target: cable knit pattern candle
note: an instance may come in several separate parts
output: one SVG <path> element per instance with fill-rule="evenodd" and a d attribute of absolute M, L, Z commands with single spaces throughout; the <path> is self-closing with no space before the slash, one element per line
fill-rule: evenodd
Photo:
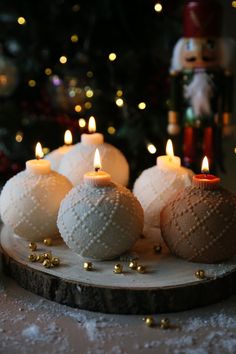
<path fill-rule="evenodd" d="M 72 186 L 69 180 L 65 177 L 51 170 L 49 161 L 45 160 L 31 160 L 26 162 L 26 170 L 17 174 L 7 182 L 2 191 L 0 199 L 0 210 L 2 221 L 13 229 L 16 234 L 21 237 L 31 241 L 40 241 L 47 237 L 57 237 L 59 234 L 56 222 L 58 211 L 61 201 L 70 190 Z"/>
<path fill-rule="evenodd" d="M 96 148 L 100 148 L 99 149 L 103 163 L 103 167 L 111 176 L 113 181 L 124 185 L 128 185 L 129 175 L 129 166 L 126 159 L 120 150 L 111 145 L 104 142 L 104 138 L 102 134 L 96 132 L 95 120 L 92 116 L 89 121 L 89 126 L 90 134 L 82 134 L 80 143 L 76 144 L 71 151 L 62 158 L 59 168 L 59 172 L 64 175 L 75 185 L 82 182 L 84 174 L 93 169 L 93 159 Z"/>
<path fill-rule="evenodd" d="M 71 249 L 82 257 L 99 260 L 111 259 L 116 257 L 129 250 L 133 245 L 141 234 L 143 226 L 143 212 L 139 202 L 128 189 L 120 185 L 111 182 L 111 176 L 105 171 L 88 172 L 84 177 L 84 182 L 73 188 L 62 202 L 59 212 L 58 219 L 58 226 L 61 234 L 65 242 Z"/>
<path fill-rule="evenodd" d="M 191 180 L 193 175 L 193 171 L 180 166 L 180 158 L 174 155 L 172 146 L 168 141 L 167 150 L 167 156 L 159 156 L 157 159 L 157 165 L 150 168 L 142 172 L 142 173 L 135 183 L 133 192 L 140 202 L 144 211 L 144 219 L 145 225 L 144 232 L 147 236 L 154 230 L 160 227 L 160 213 L 163 208 L 173 196 L 174 196 L 182 189 L 191 184 Z"/>
<path fill-rule="evenodd" d="M 219 185 L 220 178 L 204 173 L 193 177 L 193 184 L 182 191 L 173 199 L 168 204 L 163 210 L 161 214 L 161 229 L 163 238 L 172 253 L 191 262 L 214 263 L 224 261 L 236 254 L 236 196 Z"/>
<path fill-rule="evenodd" d="M 71 130 L 67 130 L 64 135 L 64 142 L 65 144 L 57 149 L 56 149 L 49 153 L 45 156 L 45 159 L 50 161 L 51 163 L 51 168 L 56 171 L 58 171 L 59 166 L 62 159 L 64 155 L 68 153 L 73 147 L 72 143 L 73 141 L 72 135 L 70 131 Z"/>

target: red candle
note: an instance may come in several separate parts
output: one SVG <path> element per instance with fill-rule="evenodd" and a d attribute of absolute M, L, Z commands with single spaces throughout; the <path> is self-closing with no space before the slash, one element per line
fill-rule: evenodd
<path fill-rule="evenodd" d="M 217 189 L 219 186 L 220 182 L 220 178 L 217 177 L 211 174 L 209 174 L 209 165 L 207 157 L 205 156 L 202 163 L 202 169 L 201 167 L 202 174 L 198 174 L 194 176 L 193 177 L 193 185 L 197 187 L 197 188 L 206 189 Z"/>

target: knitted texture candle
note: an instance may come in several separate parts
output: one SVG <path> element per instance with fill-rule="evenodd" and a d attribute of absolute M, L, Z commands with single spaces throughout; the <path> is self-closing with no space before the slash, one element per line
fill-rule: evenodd
<path fill-rule="evenodd" d="M 40 241 L 47 237 L 55 237 L 59 235 L 56 223 L 58 211 L 61 201 L 73 186 L 67 178 L 53 171 L 49 170 L 49 172 L 43 174 L 39 171 L 32 172 L 29 168 L 22 172 L 21 172 L 9 180 L 3 188 L 0 199 L 0 209 L 1 217 L 4 223 L 12 228 L 17 235 L 31 241 Z"/>
<path fill-rule="evenodd" d="M 131 248 L 141 234 L 143 227 L 143 211 L 138 201 L 128 189 L 122 186 L 109 182 L 105 185 L 96 186 L 89 183 L 85 182 L 73 188 L 63 201 L 60 208 L 58 218 L 58 227 L 63 238 L 68 247 L 81 256 L 88 258 L 99 260 L 111 259 L 120 255 Z"/>

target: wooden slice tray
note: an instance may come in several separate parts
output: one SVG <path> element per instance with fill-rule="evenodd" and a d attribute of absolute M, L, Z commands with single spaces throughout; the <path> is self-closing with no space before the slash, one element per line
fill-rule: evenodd
<path fill-rule="evenodd" d="M 4 270 L 23 287 L 50 300 L 78 308 L 106 313 L 129 314 L 146 314 L 179 311 L 214 303 L 236 292 L 236 257 L 230 261 L 222 264 L 212 265 L 189 263 L 170 255 L 164 244 L 162 254 L 155 254 L 152 247 L 159 242 L 158 237 L 140 239 L 130 253 L 114 261 L 93 262 L 95 270 L 90 272 L 83 270 L 83 259 L 68 249 L 62 240 L 58 240 L 52 247 L 47 247 L 38 242 L 38 252 L 40 253 L 51 250 L 54 255 L 60 257 L 61 263 L 60 267 L 47 269 L 39 263 L 28 262 L 28 242 L 19 238 L 4 226 L 1 232 L 1 240 Z M 140 274 L 128 268 L 129 260 L 137 257 L 139 263 L 144 265 L 148 271 L 144 274 Z M 208 278 L 203 280 L 198 280 L 194 274 L 197 269 L 204 269 Z M 124 274 L 113 274 L 113 267 L 118 262 L 124 265 Z"/>

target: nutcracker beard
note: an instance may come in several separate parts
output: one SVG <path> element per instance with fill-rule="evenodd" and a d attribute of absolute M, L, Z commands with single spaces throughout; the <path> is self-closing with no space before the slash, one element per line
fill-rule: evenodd
<path fill-rule="evenodd" d="M 206 72 L 202 71 L 200 72 L 196 72 L 192 81 L 185 89 L 184 96 L 186 99 L 190 100 L 193 110 L 194 114 L 198 117 L 204 116 L 208 116 L 212 114 L 211 107 L 211 99 L 214 93 L 214 85 L 210 76 Z"/>

